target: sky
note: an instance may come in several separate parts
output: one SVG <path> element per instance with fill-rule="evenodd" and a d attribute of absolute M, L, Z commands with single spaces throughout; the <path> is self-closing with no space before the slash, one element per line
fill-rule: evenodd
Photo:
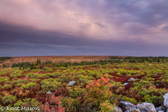
<path fill-rule="evenodd" d="M 0 0 L 0 56 L 54 56 L 77 55 L 103 55 L 126 56 L 168 56 L 168 0 Z"/>

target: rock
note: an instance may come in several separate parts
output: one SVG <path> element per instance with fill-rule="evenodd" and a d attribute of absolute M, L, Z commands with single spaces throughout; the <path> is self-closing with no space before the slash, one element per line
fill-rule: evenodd
<path fill-rule="evenodd" d="M 166 111 L 164 107 L 160 106 L 161 107 L 156 107 L 156 111 L 159 112 L 165 112 Z"/>
<path fill-rule="evenodd" d="M 125 101 L 120 101 L 120 102 L 119 106 L 124 110 L 122 111 L 133 109 L 137 108 L 136 107 L 135 105 L 129 102 Z"/>
<path fill-rule="evenodd" d="M 138 109 L 142 112 L 152 112 L 150 111 L 155 112 L 156 112 L 156 110 L 153 104 L 152 103 L 148 103 L 144 102 L 145 103 L 139 104 L 137 105 L 137 109 Z"/>
<path fill-rule="evenodd" d="M 132 77 L 127 80 L 128 82 L 131 81 L 136 80 Z"/>
<path fill-rule="evenodd" d="M 151 66 L 151 64 L 148 65 Z"/>
<path fill-rule="evenodd" d="M 123 83 L 123 85 L 127 85 L 129 83 L 125 82 L 127 83 Z"/>
<path fill-rule="evenodd" d="M 53 93 L 49 91 L 45 94 L 50 95 Z"/>
<path fill-rule="evenodd" d="M 159 86 L 159 84 L 154 84 L 157 86 Z"/>
<path fill-rule="evenodd" d="M 134 109 L 136 108 L 128 110 L 124 111 L 126 112 L 142 112 L 138 109 Z"/>
<path fill-rule="evenodd" d="M 74 86 L 76 82 L 77 81 L 71 81 L 67 84 L 69 84 L 69 86 Z"/>
<path fill-rule="evenodd" d="M 166 112 L 161 110 L 159 111 L 156 112 Z"/>
<path fill-rule="evenodd" d="M 114 107 L 115 111 L 120 112 L 122 112 L 122 109 L 120 107 L 116 106 Z"/>
<path fill-rule="evenodd" d="M 163 104 L 167 109 L 168 107 L 168 93 L 167 93 L 162 97 L 164 98 L 164 102 Z"/>

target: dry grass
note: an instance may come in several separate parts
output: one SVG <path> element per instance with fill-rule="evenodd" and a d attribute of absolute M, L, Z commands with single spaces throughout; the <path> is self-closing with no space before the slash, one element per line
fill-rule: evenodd
<path fill-rule="evenodd" d="M 108 60 L 110 56 L 31 56 L 29 57 L 13 57 L 10 59 L 4 61 L 3 64 L 10 65 L 14 64 L 12 63 L 27 62 L 36 62 L 37 60 L 38 59 L 39 59 L 43 62 L 49 61 L 57 63 L 62 62 L 74 62 L 89 61 L 95 61 L 104 60 Z"/>

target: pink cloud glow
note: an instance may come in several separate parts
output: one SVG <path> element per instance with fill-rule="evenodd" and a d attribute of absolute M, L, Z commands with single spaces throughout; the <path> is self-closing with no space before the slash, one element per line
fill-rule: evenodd
<path fill-rule="evenodd" d="M 117 41 L 124 40 L 139 39 L 144 41 L 150 43 L 168 44 L 168 31 L 163 28 L 168 26 L 168 18 L 166 21 L 166 18 L 168 15 L 163 17 L 163 13 L 159 13 L 154 11 L 156 7 L 161 7 L 165 4 L 166 0 L 161 0 L 159 3 L 157 0 L 149 1 L 144 0 L 135 2 L 135 1 L 124 2 L 121 0 L 121 3 L 113 0 L 112 1 L 98 0 L 85 0 L 87 1 L 79 0 L 20 0 L 22 1 L 14 0 L 0 0 L 0 21 L 2 21 L 16 25 L 27 26 L 44 31 L 52 31 L 57 32 L 68 35 L 72 35 L 78 37 L 82 36 L 83 37 L 90 38 L 98 40 L 119 40 Z M 152 18 L 149 18 L 148 14 L 151 14 Z M 153 4 L 149 3 L 153 2 Z M 155 25 L 152 23 L 156 23 Z M 155 5 L 158 4 L 158 6 Z"/>

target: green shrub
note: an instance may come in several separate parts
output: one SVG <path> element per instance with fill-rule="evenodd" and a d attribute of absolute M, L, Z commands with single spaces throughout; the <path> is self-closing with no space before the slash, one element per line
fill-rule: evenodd
<path fill-rule="evenodd" d="M 11 95 L 6 95 L 8 96 L 4 96 L 2 99 L 2 103 L 5 104 L 9 104 L 7 103 L 11 104 L 14 103 L 17 99 L 15 96 Z"/>
<path fill-rule="evenodd" d="M 48 78 L 50 77 L 46 74 L 38 74 L 37 77 L 40 78 Z"/>
<path fill-rule="evenodd" d="M 26 77 L 33 78 L 37 78 L 39 75 L 40 74 L 32 73 L 28 73 L 24 74 L 25 76 Z"/>
<path fill-rule="evenodd" d="M 147 102 L 152 103 L 152 100 L 150 95 L 148 94 L 144 96 L 143 99 L 146 103 Z"/>
<path fill-rule="evenodd" d="M 59 73 L 46 73 L 46 76 L 53 77 L 61 76 L 61 74 Z"/>
<path fill-rule="evenodd" d="M 150 95 L 149 94 L 145 95 L 142 99 L 146 102 L 153 103 L 155 104 L 157 103 L 160 104 L 158 103 L 162 104 L 163 100 L 163 98 L 159 96 L 154 95 Z"/>
<path fill-rule="evenodd" d="M 52 72 L 54 70 L 52 68 L 48 67 L 47 66 L 47 70 L 44 71 L 48 72 Z"/>
<path fill-rule="evenodd" d="M 29 81 L 27 80 L 20 79 L 14 80 L 14 79 L 9 83 L 13 84 L 26 83 Z"/>
<path fill-rule="evenodd" d="M 36 78 L 32 78 L 28 80 L 25 81 L 30 82 L 38 82 L 42 79 Z"/>
<path fill-rule="evenodd" d="M 32 107 L 36 107 L 40 105 L 40 102 L 35 99 L 26 98 L 22 100 L 18 100 L 14 105 L 15 107 L 22 106 Z"/>
<path fill-rule="evenodd" d="M 112 102 L 113 104 L 118 105 L 120 103 L 117 101 L 121 100 L 122 94 L 118 95 L 117 94 L 113 94 L 109 99 L 111 104 Z"/>
<path fill-rule="evenodd" d="M 3 71 L 5 70 L 1 68 L 0 72 L 0 76 L 3 75 L 7 74 L 8 73 L 10 72 L 8 71 Z"/>
<path fill-rule="evenodd" d="M 104 101 L 106 102 L 100 103 L 99 109 L 100 107 L 100 112 L 110 112 L 115 111 L 114 108 L 114 107 L 110 102 L 109 100 Z"/>
<path fill-rule="evenodd" d="M 84 88 L 80 88 L 79 86 L 76 86 L 72 88 L 70 87 L 68 87 L 68 92 L 70 97 L 74 98 L 79 97 L 83 97 L 85 93 L 86 92 Z"/>
<path fill-rule="evenodd" d="M 72 76 L 69 76 L 63 75 L 61 76 L 60 77 L 60 81 L 63 82 L 68 83 L 68 82 L 73 80 Z"/>
<path fill-rule="evenodd" d="M 2 89 L 11 89 L 12 87 L 12 85 L 10 84 L 4 84 L 2 87 Z"/>
<path fill-rule="evenodd" d="M 33 82 L 28 83 L 20 86 L 25 89 L 29 89 L 33 87 L 37 86 L 37 84 Z"/>
<path fill-rule="evenodd" d="M 49 79 L 45 79 L 41 81 L 41 88 L 46 91 L 51 91 L 55 89 L 57 89 L 61 86 L 61 82 L 59 82 L 56 80 L 51 78 Z"/>
<path fill-rule="evenodd" d="M 130 98 L 126 96 L 124 96 L 120 99 L 123 101 L 127 101 L 133 103 L 133 104 L 137 104 L 137 100 L 133 98 Z"/>
<path fill-rule="evenodd" d="M 77 80 L 77 84 L 81 87 L 83 87 L 87 84 L 89 84 L 90 80 L 93 80 L 95 78 L 91 76 L 78 75 L 78 76 L 75 77 L 79 80 Z"/>
<path fill-rule="evenodd" d="M 155 87 L 155 86 L 152 81 L 147 81 L 142 79 L 138 82 L 134 82 L 133 85 L 135 87 L 136 87 L 141 91 L 142 88 L 149 88 L 151 86 Z"/>
<path fill-rule="evenodd" d="M 63 97 L 62 104 L 64 108 L 65 106 L 65 110 L 68 112 L 74 112 L 78 110 L 80 102 L 78 99 L 73 98 L 69 97 L 65 97 L 64 99 Z"/>
<path fill-rule="evenodd" d="M 0 83 L 4 82 L 2 83 L 4 83 L 9 81 L 10 79 L 11 78 L 4 76 L 6 77 L 0 77 Z"/>
<path fill-rule="evenodd" d="M 13 77 L 21 75 L 23 71 L 21 70 L 16 70 L 14 71 L 10 74 L 11 78 L 13 75 Z"/>
<path fill-rule="evenodd" d="M 112 86 L 112 84 L 109 84 L 110 78 L 109 79 L 107 75 L 104 76 L 106 77 L 101 76 L 100 79 L 96 80 L 93 80 L 95 81 L 89 83 L 86 88 L 86 93 L 84 99 L 85 100 L 83 104 L 86 108 L 88 111 L 88 109 L 92 109 L 99 110 L 100 103 L 104 103 L 104 101 L 108 100 L 112 95 L 112 91 L 111 93 L 110 89 Z"/>

